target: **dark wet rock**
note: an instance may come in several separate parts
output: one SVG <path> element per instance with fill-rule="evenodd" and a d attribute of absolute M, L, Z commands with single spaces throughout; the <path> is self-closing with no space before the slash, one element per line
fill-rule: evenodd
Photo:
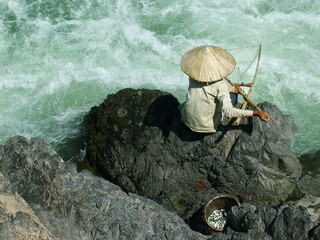
<path fill-rule="evenodd" d="M 319 227 L 320 217 L 320 198 L 309 196 L 297 201 L 284 204 L 275 208 L 267 207 L 259 207 L 248 204 L 233 207 L 229 213 L 228 218 L 228 227 L 235 231 L 246 233 L 250 236 L 261 236 L 253 239 L 285 239 L 290 240 L 317 239 L 310 236 L 316 236 L 317 232 L 316 232 Z"/>
<path fill-rule="evenodd" d="M 264 123 L 255 118 L 246 120 L 243 124 L 237 127 L 227 124 L 220 128 L 218 132 L 213 134 L 195 134 L 181 123 L 178 108 L 179 103 L 172 95 L 159 91 L 125 89 L 110 96 L 99 106 L 93 108 L 88 115 L 86 121 L 88 128 L 87 156 L 94 169 L 106 179 L 92 175 L 88 170 L 78 172 L 74 164 L 63 160 L 47 143 L 38 139 L 28 139 L 21 137 L 13 137 L 0 147 L 0 239 L 105 239 L 109 240 L 126 239 L 173 239 L 256 240 L 301 239 L 320 240 L 320 197 L 312 194 L 317 192 L 316 186 L 306 187 L 318 173 L 316 161 L 300 159 L 303 169 L 301 179 L 301 165 L 290 149 L 291 141 L 295 130 L 295 126 L 292 118 L 281 113 L 276 106 L 266 102 L 260 105 L 263 109 L 271 114 L 271 122 Z M 231 208 L 227 216 L 227 225 L 222 233 L 215 232 L 206 225 L 204 217 L 204 207 L 209 200 L 223 193 L 230 194 L 237 197 L 243 204 Z M 285 201 L 297 190 L 302 195 L 295 201 Z M 308 177 L 309 182 L 303 178 Z"/>
<path fill-rule="evenodd" d="M 318 152 L 301 155 L 299 158 L 299 160 L 302 166 L 303 174 L 307 173 L 310 174 L 320 174 L 320 168 L 319 164 L 320 160 L 320 149 Z"/>
<path fill-rule="evenodd" d="M 132 193 L 128 194 L 124 192 L 117 186 L 102 178 L 93 176 L 90 172 L 86 171 L 78 173 L 74 164 L 65 162 L 52 150 L 48 144 L 38 139 L 28 139 L 21 137 L 15 137 L 8 140 L 4 145 L 0 145 L 0 239 L 12 240 L 39 239 L 57 239 L 61 240 L 82 239 L 104 239 L 108 240 L 127 239 L 169 239 L 186 239 L 203 240 L 211 237 L 192 231 L 182 219 L 151 200 Z"/>
<path fill-rule="evenodd" d="M 320 197 L 320 149 L 318 152 L 311 154 L 305 154 L 299 157 L 299 160 L 302 166 L 302 173 L 298 183 L 298 189 L 301 193 L 306 194 L 312 195 Z"/>
<path fill-rule="evenodd" d="M 215 240 L 253 240 L 306 239 L 319 240 L 320 202 L 320 197 L 307 196 L 294 202 L 287 202 L 275 207 L 255 205 L 248 203 L 233 207 L 228 213 L 227 226 L 223 233 L 211 232 L 209 236 L 193 231 L 179 216 L 167 210 L 152 200 L 134 193 L 126 193 L 119 187 L 100 177 L 94 176 L 88 171 L 77 172 L 76 167 L 73 163 L 63 161 L 57 153 L 45 142 L 34 138 L 29 140 L 23 137 L 13 137 L 0 147 L 0 239 L 16 240 L 33 239 L 41 240 L 46 239 L 87 239 L 126 240 L 144 239 L 163 240 L 167 239 L 196 240 L 210 239 Z M 198 182 L 197 186 L 204 194 L 208 191 L 204 182 Z M 197 210 L 199 217 L 203 216 L 203 206 Z M 176 135 L 169 133 L 168 138 Z"/>
<path fill-rule="evenodd" d="M 293 192 L 301 173 L 301 166 L 297 158 L 290 150 L 291 143 L 296 128 L 292 117 L 282 114 L 277 107 L 269 103 L 264 103 L 259 106 L 271 114 L 271 121 L 267 123 L 262 122 L 257 118 L 249 119 L 239 126 L 226 125 L 214 134 L 200 134 L 191 132 L 181 121 L 178 109 L 179 102 L 170 94 L 155 90 L 142 90 L 124 89 L 115 94 L 109 95 L 101 105 L 93 108 L 88 115 L 86 121 L 88 128 L 87 157 L 89 161 L 101 175 L 118 185 L 124 190 L 142 195 L 154 200 L 171 211 L 178 213 L 183 219 L 187 220 L 217 194 L 224 193 L 236 196 L 243 202 L 248 202 L 256 204 L 274 206 L 287 199 Z"/>

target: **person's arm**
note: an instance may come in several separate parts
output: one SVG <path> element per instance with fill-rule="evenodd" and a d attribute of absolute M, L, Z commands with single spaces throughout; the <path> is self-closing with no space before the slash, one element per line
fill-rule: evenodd
<path fill-rule="evenodd" d="M 263 121 L 268 122 L 270 118 L 268 113 L 266 112 L 261 111 L 243 110 L 236 108 L 232 107 L 231 100 L 229 94 L 228 88 L 226 84 L 222 84 L 220 88 L 218 90 L 218 100 L 221 101 L 222 105 L 222 109 L 226 116 L 230 118 L 233 117 L 246 117 L 257 116 Z"/>
<path fill-rule="evenodd" d="M 253 114 L 253 116 L 258 116 L 262 122 L 263 121 L 268 122 L 270 119 L 270 117 L 268 113 L 263 111 L 254 111 Z M 237 94 L 239 93 L 239 89 L 241 89 L 240 85 L 236 84 L 232 87 L 234 87 L 234 93 Z"/>
<path fill-rule="evenodd" d="M 217 91 L 217 98 L 222 106 L 222 110 L 224 113 L 228 118 L 239 117 L 252 117 L 253 115 L 253 111 L 251 110 L 243 110 L 236 108 L 234 108 L 231 102 L 231 100 L 229 90 L 227 84 L 224 82 L 220 82 Z"/>

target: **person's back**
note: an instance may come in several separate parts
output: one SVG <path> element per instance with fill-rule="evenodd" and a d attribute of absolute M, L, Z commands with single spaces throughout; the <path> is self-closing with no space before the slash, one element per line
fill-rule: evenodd
<path fill-rule="evenodd" d="M 190 50 L 183 55 L 181 61 L 181 68 L 189 77 L 189 86 L 187 100 L 179 107 L 181 114 L 181 119 L 185 125 L 195 132 L 215 132 L 222 119 L 223 115 L 230 117 L 244 117 L 259 116 L 262 121 L 269 121 L 269 116 L 267 113 L 260 111 L 242 110 L 233 107 L 230 96 L 227 84 L 222 80 L 233 71 L 236 63 L 233 57 L 227 52 L 220 48 L 212 46 L 202 46 Z"/>
<path fill-rule="evenodd" d="M 196 132 L 215 132 L 217 127 L 221 122 L 224 115 L 228 117 L 245 117 L 252 116 L 253 112 L 249 110 L 241 110 L 233 107 L 231 101 L 228 87 L 226 83 L 222 80 L 210 83 L 202 83 L 194 80 L 190 78 L 187 99 L 180 107 L 182 121 L 192 130 Z"/>

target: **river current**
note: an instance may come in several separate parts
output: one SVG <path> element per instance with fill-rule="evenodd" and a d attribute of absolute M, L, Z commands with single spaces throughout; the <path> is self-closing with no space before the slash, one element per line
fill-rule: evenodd
<path fill-rule="evenodd" d="M 320 53 L 320 2 L 316 0 L 243 0 L 236 1 L 226 0 L 209 1 L 205 0 L 106 0 L 0 0 L 0 142 L 5 142 L 7 138 L 16 135 L 22 135 L 26 137 L 38 137 L 48 141 L 57 151 L 67 138 L 78 134 L 83 115 L 93 106 L 100 104 L 108 95 L 126 87 L 158 89 L 172 93 L 181 102 L 185 99 L 189 79 L 180 71 L 180 59 L 184 52 L 194 47 L 202 45 L 214 45 L 227 49 L 232 49 L 262 46 L 261 61 L 256 85 L 251 98 L 257 103 L 267 101 L 277 105 L 281 111 L 288 115 L 292 115 L 297 126 L 297 132 L 291 147 L 296 155 L 318 151 L 320 147 L 320 75 L 318 70 Z"/>

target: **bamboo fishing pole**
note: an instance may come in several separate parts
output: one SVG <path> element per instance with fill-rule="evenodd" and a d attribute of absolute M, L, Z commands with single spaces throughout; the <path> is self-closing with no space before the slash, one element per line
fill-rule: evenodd
<path fill-rule="evenodd" d="M 247 94 L 247 97 L 250 97 L 251 94 L 256 81 L 256 80 L 258 73 L 259 66 L 260 62 L 261 52 L 261 46 L 260 44 L 258 52 L 258 56 L 257 63 L 254 76 L 252 81 L 251 84 L 250 88 Z M 243 118 L 239 117 L 235 120 L 234 125 L 239 125 L 242 119 Z M 245 102 L 243 103 L 241 108 L 242 110 L 246 109 L 248 103 L 247 101 L 243 101 Z"/>
<path fill-rule="evenodd" d="M 239 89 L 239 93 L 243 96 L 245 100 L 253 106 L 256 110 L 261 111 L 263 110 L 248 97 L 247 96 L 243 91 Z M 233 86 L 235 85 L 231 80 L 226 77 L 225 79 Z"/>

